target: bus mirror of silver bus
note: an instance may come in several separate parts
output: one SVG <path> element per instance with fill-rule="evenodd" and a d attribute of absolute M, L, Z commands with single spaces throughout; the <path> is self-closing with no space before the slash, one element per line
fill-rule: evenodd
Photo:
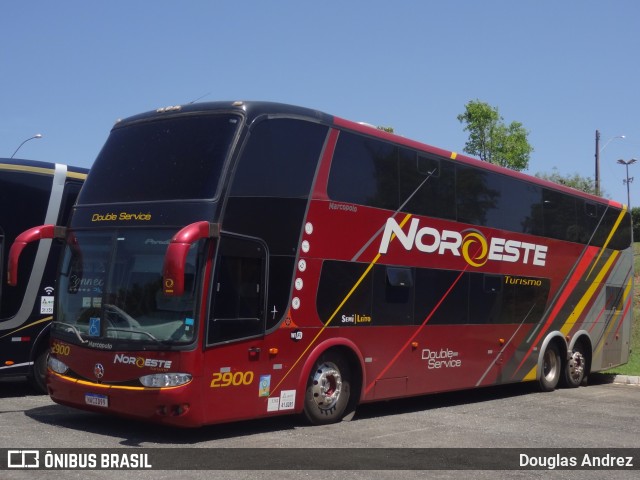
<path fill-rule="evenodd" d="M 165 256 L 163 268 L 163 293 L 167 296 L 181 296 L 184 292 L 184 282 L 186 259 L 189 251 L 193 244 L 202 239 L 219 237 L 220 232 L 220 228 L 219 224 L 212 223 L 205 221 L 199 221 L 191 224 L 181 229 L 171 240 L 167 249 Z"/>
<path fill-rule="evenodd" d="M 66 235 L 66 228 L 52 225 L 41 225 L 27 230 L 20 234 L 13 243 L 10 249 L 8 263 L 7 281 L 10 286 L 17 286 L 17 274 L 19 262 L 19 258 L 26 245 L 35 241 L 46 239 L 64 239 Z"/>

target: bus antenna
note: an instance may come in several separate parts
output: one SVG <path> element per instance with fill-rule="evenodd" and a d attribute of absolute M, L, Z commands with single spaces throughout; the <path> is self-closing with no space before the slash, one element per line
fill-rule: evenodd
<path fill-rule="evenodd" d="M 188 103 L 189 105 L 193 104 L 198 101 L 207 96 L 211 94 L 213 92 L 209 92 L 205 94 Z"/>

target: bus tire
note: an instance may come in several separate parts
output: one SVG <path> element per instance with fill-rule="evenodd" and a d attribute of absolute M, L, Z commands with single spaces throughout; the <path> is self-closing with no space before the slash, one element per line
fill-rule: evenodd
<path fill-rule="evenodd" d="M 49 353 L 49 349 L 45 348 L 38 353 L 35 358 L 30 372 L 29 381 L 32 387 L 36 390 L 42 393 L 47 393 L 46 376 Z"/>
<path fill-rule="evenodd" d="M 304 408 L 305 416 L 311 424 L 318 425 L 330 424 L 340 421 L 344 415 L 348 405 L 351 392 L 351 373 L 348 363 L 339 355 L 325 354 L 318 359 L 310 373 L 305 393 Z"/>
<path fill-rule="evenodd" d="M 549 343 L 543 355 L 542 369 L 539 380 L 539 386 L 541 391 L 548 392 L 555 390 L 559 383 L 562 371 L 562 363 L 559 349 L 555 343 Z"/>
<path fill-rule="evenodd" d="M 579 343 L 575 345 L 575 346 L 569 357 L 563 370 L 563 378 L 562 385 L 569 388 L 575 388 L 580 386 L 584 381 L 586 374 L 586 367 L 587 361 L 583 345 Z"/>

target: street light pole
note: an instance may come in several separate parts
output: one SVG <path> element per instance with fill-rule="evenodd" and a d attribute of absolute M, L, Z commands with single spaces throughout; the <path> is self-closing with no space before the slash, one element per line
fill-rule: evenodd
<path fill-rule="evenodd" d="M 600 132 L 596 129 L 595 136 L 595 194 L 599 196 L 600 194 L 600 157 L 599 159 L 600 151 L 599 146 L 600 136 Z"/>
<path fill-rule="evenodd" d="M 34 139 L 38 139 L 42 138 L 42 135 L 38 133 L 38 134 L 28 138 L 21 143 L 16 149 L 13 153 L 10 158 L 12 159 L 21 147 L 27 142 Z"/>
<path fill-rule="evenodd" d="M 617 162 L 618 164 L 625 165 L 626 171 L 626 179 L 623 179 L 623 184 L 626 184 L 627 188 L 627 206 L 629 210 L 631 209 L 630 200 L 630 183 L 632 183 L 634 179 L 633 177 L 629 178 L 629 165 L 636 163 L 637 159 L 633 158 L 627 161 L 620 159 Z"/>
<path fill-rule="evenodd" d="M 600 134 L 599 130 L 596 130 L 595 135 L 595 193 L 599 196 L 601 191 L 600 186 L 600 155 L 611 141 L 615 139 L 626 139 L 625 135 L 621 135 L 615 136 L 611 138 L 606 142 L 602 148 L 599 147 L 600 141 Z"/>

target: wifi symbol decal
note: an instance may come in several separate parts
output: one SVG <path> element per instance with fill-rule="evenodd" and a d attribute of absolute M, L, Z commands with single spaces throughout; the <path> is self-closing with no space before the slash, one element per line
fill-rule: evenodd
<path fill-rule="evenodd" d="M 51 295 L 54 291 L 54 288 L 49 286 L 47 287 L 45 287 L 44 290 L 47 295 Z"/>

